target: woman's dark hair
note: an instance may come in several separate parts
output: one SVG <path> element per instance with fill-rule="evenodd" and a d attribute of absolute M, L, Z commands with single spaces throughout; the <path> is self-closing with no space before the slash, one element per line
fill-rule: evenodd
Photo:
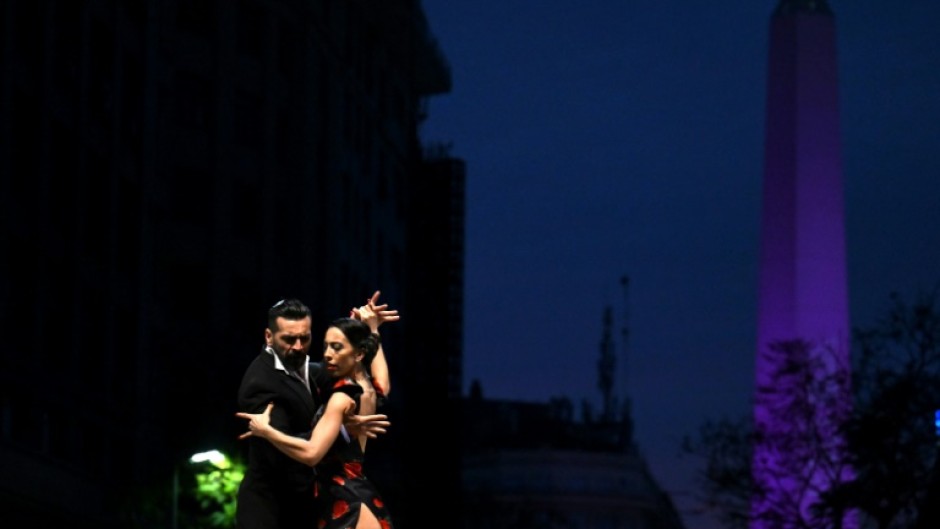
<path fill-rule="evenodd" d="M 377 352 L 379 345 L 379 340 L 377 336 L 373 334 L 370 327 L 361 321 L 353 318 L 339 318 L 331 322 L 330 327 L 334 327 L 341 331 L 349 341 L 353 348 L 359 350 L 363 351 L 364 355 L 362 362 L 363 366 L 368 370 Z"/>
<path fill-rule="evenodd" d="M 282 299 L 273 305 L 268 311 L 268 328 L 273 332 L 278 330 L 277 320 L 278 316 L 288 320 L 296 321 L 311 317 L 311 311 L 304 303 L 296 299 Z"/>

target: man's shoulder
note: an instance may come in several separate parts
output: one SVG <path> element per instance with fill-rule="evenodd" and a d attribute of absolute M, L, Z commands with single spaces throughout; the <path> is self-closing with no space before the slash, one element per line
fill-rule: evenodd
<path fill-rule="evenodd" d="M 274 361 L 272 355 L 263 350 L 255 356 L 249 365 L 251 367 L 259 364 L 264 365 L 273 365 Z"/>
<path fill-rule="evenodd" d="M 262 352 L 251 361 L 245 369 L 241 382 L 241 386 L 243 387 L 256 381 L 272 377 L 274 373 L 273 365 L 273 361 L 267 353 Z"/>
<path fill-rule="evenodd" d="M 273 369 L 273 361 L 267 358 L 268 354 L 261 352 L 246 368 L 239 386 L 237 395 L 240 409 L 254 411 L 261 402 L 266 402 L 279 391 L 279 387 L 276 370 Z"/>

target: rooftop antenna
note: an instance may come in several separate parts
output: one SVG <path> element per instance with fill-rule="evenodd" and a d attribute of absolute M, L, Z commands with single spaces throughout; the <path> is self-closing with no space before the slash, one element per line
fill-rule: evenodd
<path fill-rule="evenodd" d="M 606 422 L 612 422 L 615 416 L 615 408 L 613 392 L 613 385 L 615 377 L 616 359 L 614 351 L 614 343 L 611 335 L 612 319 L 612 309 L 610 305 L 604 308 L 603 319 L 603 332 L 600 344 L 600 357 L 598 363 L 598 385 L 603 398 L 602 420 Z"/>
<path fill-rule="evenodd" d="M 620 278 L 623 300 L 621 338 L 621 375 L 623 400 L 622 403 L 622 420 L 627 421 L 631 413 L 630 406 L 629 387 L 629 363 L 630 331 L 629 321 L 630 317 L 629 292 L 629 276 L 625 274 Z"/>

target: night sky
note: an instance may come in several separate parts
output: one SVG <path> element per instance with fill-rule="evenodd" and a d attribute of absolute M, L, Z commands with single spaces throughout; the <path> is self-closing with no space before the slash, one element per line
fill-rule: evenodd
<path fill-rule="evenodd" d="M 614 391 L 633 400 L 637 442 L 661 485 L 675 497 L 690 529 L 707 526 L 689 512 L 695 462 L 680 455 L 680 440 L 707 419 L 734 418 L 749 413 L 754 361 L 766 66 L 769 18 L 776 0 L 723 0 L 707 2 L 604 0 L 477 0 L 470 2 L 422 0 L 432 29 L 453 69 L 453 92 L 432 98 L 422 139 L 453 143 L 452 154 L 467 161 L 464 390 L 474 378 L 481 381 L 485 397 L 543 402 L 556 395 L 600 405 L 596 369 L 604 305 L 613 304 L 617 337 L 621 326 L 629 325 L 631 336 Z M 940 2 L 830 1 L 837 23 L 851 318 L 853 327 L 868 326 L 887 310 L 892 291 L 908 298 L 940 286 L 940 31 Z M 619 283 L 623 274 L 630 277 L 628 301 Z"/>

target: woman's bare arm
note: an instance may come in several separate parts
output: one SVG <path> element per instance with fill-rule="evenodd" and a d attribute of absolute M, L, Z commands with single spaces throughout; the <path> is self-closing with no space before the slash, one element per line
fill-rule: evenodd
<path fill-rule="evenodd" d="M 317 423 L 309 439 L 305 439 L 291 436 L 276 429 L 270 425 L 270 413 L 273 407 L 273 403 L 269 404 L 262 414 L 236 413 L 238 417 L 249 420 L 248 426 L 249 431 L 239 436 L 239 440 L 254 436 L 266 439 L 286 455 L 311 467 L 319 463 L 337 437 L 343 422 L 343 418 L 349 410 L 355 406 L 354 402 L 349 396 L 342 393 L 335 393 L 330 397 L 323 415 Z"/>

